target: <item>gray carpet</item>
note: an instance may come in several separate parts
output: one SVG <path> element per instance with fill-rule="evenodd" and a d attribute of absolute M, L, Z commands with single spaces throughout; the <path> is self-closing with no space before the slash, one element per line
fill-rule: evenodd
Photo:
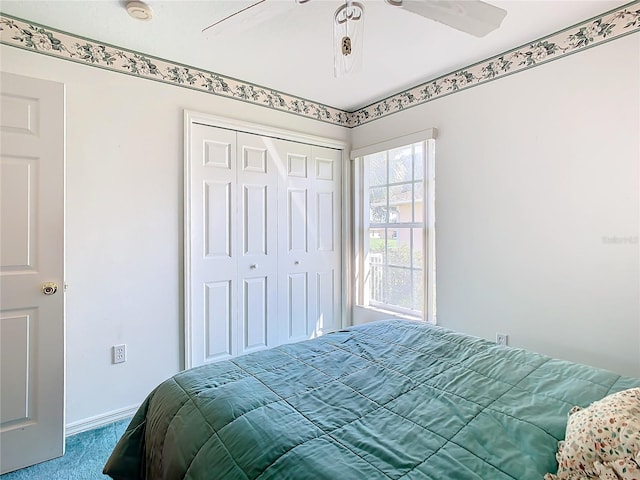
<path fill-rule="evenodd" d="M 102 470 L 109 455 L 130 421 L 127 419 L 96 429 L 71 436 L 66 438 L 66 451 L 65 456 L 0 476 L 0 480 L 32 480 L 36 479 L 59 480 L 92 480 L 96 479 L 107 480 L 108 476 L 102 474 Z"/>

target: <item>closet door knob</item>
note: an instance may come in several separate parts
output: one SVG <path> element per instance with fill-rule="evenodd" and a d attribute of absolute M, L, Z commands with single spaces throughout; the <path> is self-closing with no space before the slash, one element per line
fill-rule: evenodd
<path fill-rule="evenodd" d="M 294 260 L 294 265 L 299 265 L 300 263 L 300 261 L 296 260 L 295 262 Z"/>
<path fill-rule="evenodd" d="M 256 264 L 252 264 L 248 267 L 251 269 L 255 269 L 259 266 Z"/>

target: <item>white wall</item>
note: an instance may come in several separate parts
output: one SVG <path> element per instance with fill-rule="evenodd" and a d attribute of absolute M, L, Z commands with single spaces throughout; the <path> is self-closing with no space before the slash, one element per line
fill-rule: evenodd
<path fill-rule="evenodd" d="M 183 109 L 190 109 L 346 141 L 350 132 L 346 129 L 240 102 L 72 63 L 2 45 L 0 52 L 3 71 L 66 83 L 67 101 L 67 203 L 66 207 L 67 269 L 67 425 L 140 403 L 156 384 L 179 371 L 182 363 L 183 284 L 182 280 L 183 192 Z M 125 364 L 111 365 L 110 346 L 126 342 L 128 359 Z"/>
<path fill-rule="evenodd" d="M 352 139 L 353 148 L 436 126 L 440 135 L 436 141 L 436 234 L 438 323 L 443 326 L 494 340 L 496 332 L 508 333 L 510 344 L 640 377 L 640 269 L 639 265 L 640 61 L 640 35 L 634 35 L 416 107 L 354 129 Z M 603 237 L 634 237 L 635 243 L 607 244 Z"/>
<path fill-rule="evenodd" d="M 509 334 L 511 344 L 640 376 L 639 244 L 604 244 L 603 237 L 639 236 L 640 35 L 632 36 L 375 121 L 353 131 L 264 108 L 1 46 L 1 70 L 66 83 L 67 91 L 67 425 L 139 403 L 156 384 L 180 370 L 182 354 L 182 110 L 186 108 L 347 141 L 358 147 L 426 128 L 437 127 L 438 316 L 440 325 L 492 339 L 497 331 Z M 119 365 L 111 365 L 110 347 L 126 342 L 129 361 Z"/>

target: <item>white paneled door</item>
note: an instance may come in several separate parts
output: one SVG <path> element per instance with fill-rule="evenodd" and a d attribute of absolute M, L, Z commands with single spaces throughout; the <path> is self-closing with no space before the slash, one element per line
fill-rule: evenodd
<path fill-rule="evenodd" d="M 237 229 L 239 246 L 238 265 L 239 300 L 238 311 L 238 328 L 239 354 L 276 346 L 279 342 L 278 316 L 276 299 L 278 262 L 277 249 L 278 226 L 277 205 L 278 172 L 274 154 L 273 139 L 247 133 L 237 132 L 237 143 L 239 163 L 238 170 L 238 207 L 239 215 Z"/>
<path fill-rule="evenodd" d="M 186 303 L 189 317 L 193 319 L 193 328 L 186 332 L 191 353 L 187 366 L 227 359 L 238 354 L 234 331 L 237 312 L 237 272 L 236 257 L 238 248 L 235 229 L 236 221 L 237 176 L 236 167 L 236 131 L 216 129 L 213 136 L 211 132 L 212 128 L 205 125 L 193 125 L 191 131 L 190 146 L 185 174 L 186 182 L 185 190 L 190 192 L 189 199 L 185 201 L 191 212 L 186 216 L 188 233 L 185 243 L 188 253 L 185 260 L 189 273 Z"/>
<path fill-rule="evenodd" d="M 185 307 L 186 367 L 195 366 L 290 342 L 311 338 L 341 327 L 341 151 L 254 133 L 249 133 L 192 122 L 188 124 L 186 134 L 188 141 L 185 169 Z"/>
<path fill-rule="evenodd" d="M 189 198 L 185 200 L 189 207 L 187 231 L 188 252 L 186 262 L 188 275 L 186 301 L 191 328 L 186 328 L 188 339 L 187 350 L 191 352 L 186 364 L 193 366 L 225 359 L 241 354 L 278 345 L 277 306 L 277 198 L 278 174 L 273 155 L 274 151 L 269 139 L 256 135 L 196 124 L 192 126 L 187 169 L 185 173 Z"/>
<path fill-rule="evenodd" d="M 342 170 L 341 161 L 343 152 L 332 149 L 314 146 L 312 150 L 313 166 L 313 194 L 315 198 L 315 210 L 313 219 L 315 223 L 315 251 L 314 255 L 316 280 L 314 293 L 317 299 L 317 309 L 313 325 L 315 335 L 326 333 L 339 329 L 342 325 L 341 311 L 342 299 L 342 202 L 342 180 L 341 176 Z"/>
<path fill-rule="evenodd" d="M 277 144 L 278 155 L 283 165 L 279 195 L 279 290 L 279 313 L 285 324 L 282 331 L 284 342 L 301 341 L 340 328 L 341 270 L 341 218 L 340 214 L 341 164 L 341 154 L 339 150 L 280 140 Z"/>
<path fill-rule="evenodd" d="M 1 73 L 0 93 L 0 377 L 0 472 L 4 473 L 62 455 L 64 451 L 64 179 L 64 84 Z"/>

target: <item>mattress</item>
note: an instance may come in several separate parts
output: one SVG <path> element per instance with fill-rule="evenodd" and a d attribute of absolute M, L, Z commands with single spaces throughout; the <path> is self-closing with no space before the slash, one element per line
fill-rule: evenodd
<path fill-rule="evenodd" d="M 114 479 L 374 479 L 539 480 L 548 472 L 555 472 L 557 442 L 563 438 L 569 410 L 576 405 L 584 406 L 613 392 L 640 385 L 640 380 L 510 347 L 506 347 L 420 322 L 390 320 L 354 327 L 300 343 L 291 344 L 184 371 L 157 386 L 140 407 L 103 470 Z"/>

